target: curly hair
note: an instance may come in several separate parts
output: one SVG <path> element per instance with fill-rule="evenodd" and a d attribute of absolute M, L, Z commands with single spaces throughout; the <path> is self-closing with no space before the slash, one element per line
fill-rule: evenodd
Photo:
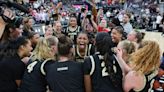
<path fill-rule="evenodd" d="M 131 54 L 131 56 L 130 60 L 132 65 L 132 69 L 139 73 L 146 74 L 147 74 L 154 70 L 159 68 L 160 62 L 160 49 L 159 44 L 154 41 L 143 41 L 142 43 L 141 41 L 140 47 L 137 51 Z"/>

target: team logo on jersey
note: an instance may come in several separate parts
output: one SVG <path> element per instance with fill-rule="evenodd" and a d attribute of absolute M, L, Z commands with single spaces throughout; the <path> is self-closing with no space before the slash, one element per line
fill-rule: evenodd
<path fill-rule="evenodd" d="M 68 67 L 61 67 L 56 69 L 58 70 L 56 71 L 64 71 L 68 70 Z"/>

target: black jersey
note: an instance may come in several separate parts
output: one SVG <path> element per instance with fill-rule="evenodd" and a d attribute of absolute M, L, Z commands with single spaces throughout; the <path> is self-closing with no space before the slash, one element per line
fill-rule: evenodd
<path fill-rule="evenodd" d="M 83 78 L 82 63 L 77 62 L 73 61 L 68 61 L 64 62 L 55 62 L 54 64 L 50 65 L 47 71 L 47 80 L 50 87 L 53 92 L 84 92 L 83 83 Z"/>
<path fill-rule="evenodd" d="M 80 62 L 84 62 L 84 58 L 86 58 L 86 57 L 94 54 L 95 52 L 95 47 L 91 44 L 87 45 L 87 46 L 85 50 L 85 56 L 83 57 L 80 55 L 79 50 L 77 47 L 77 44 L 75 47 L 75 61 Z"/>
<path fill-rule="evenodd" d="M 155 78 L 158 73 L 157 69 L 156 71 L 153 71 L 152 73 L 145 75 L 144 81 L 145 85 L 143 89 L 137 90 L 135 90 L 133 89 L 128 92 L 162 92 L 160 91 L 152 91 L 153 87 L 153 84 L 155 80 Z"/>
<path fill-rule="evenodd" d="M 21 80 L 24 72 L 25 66 L 26 65 L 22 62 L 20 57 L 16 54 L 15 56 L 9 57 L 3 57 L 3 59 L 1 59 L 0 64 L 0 92 L 17 92 L 17 89 L 18 87 L 16 83 L 16 80 Z"/>
<path fill-rule="evenodd" d="M 76 42 L 77 35 L 81 30 L 80 26 L 76 26 L 78 27 L 74 30 L 70 30 L 68 26 L 66 29 L 66 31 L 65 29 L 63 33 L 67 36 L 71 38 L 74 42 L 75 44 Z"/>
<path fill-rule="evenodd" d="M 122 83 L 122 73 L 121 69 L 118 64 L 115 58 L 114 60 L 113 58 L 113 61 L 108 61 L 111 62 L 112 62 L 112 66 L 108 66 L 112 68 L 109 69 L 112 69 L 114 74 L 113 74 L 109 72 L 108 71 L 106 66 L 105 65 L 104 59 L 102 55 L 98 54 L 93 54 L 95 55 L 91 56 L 90 57 L 85 59 L 84 64 L 84 74 L 86 75 L 90 75 L 91 77 L 92 84 L 92 88 L 93 92 L 123 92 Z M 117 80 L 116 83 L 112 81 L 116 80 Z M 114 58 L 114 56 L 112 57 Z M 114 77 L 114 80 L 113 79 Z"/>
<path fill-rule="evenodd" d="M 42 72 L 42 68 L 41 68 L 44 64 L 44 71 L 52 62 L 50 60 L 46 62 L 36 60 L 36 61 L 31 62 L 31 60 L 29 63 L 26 70 L 25 71 L 24 76 L 22 82 L 20 86 L 20 91 L 18 92 L 46 92 L 47 80 L 46 82 L 45 76 Z"/>

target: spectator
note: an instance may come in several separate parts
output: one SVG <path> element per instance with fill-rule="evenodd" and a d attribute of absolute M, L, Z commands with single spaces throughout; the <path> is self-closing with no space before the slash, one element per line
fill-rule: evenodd
<path fill-rule="evenodd" d="M 82 6 L 81 9 L 81 11 L 78 15 L 78 25 L 81 26 L 81 23 L 83 19 L 86 15 L 85 15 L 87 11 L 85 6 Z"/>
<path fill-rule="evenodd" d="M 46 19 L 47 15 L 46 11 L 42 5 L 40 8 L 39 15 L 41 19 L 41 23 L 46 23 Z"/>
<path fill-rule="evenodd" d="M 118 26 L 122 26 L 118 18 L 114 18 L 114 16 L 110 21 L 108 25 L 109 25 L 110 30 L 111 30 L 115 27 Z M 111 34 L 111 31 L 107 32 L 110 34 Z"/>
<path fill-rule="evenodd" d="M 104 17 L 105 17 L 103 9 L 103 7 L 100 7 L 98 11 L 97 18 L 97 20 L 96 20 L 98 24 L 99 24 Z"/>
<path fill-rule="evenodd" d="M 33 13 L 32 17 L 33 16 L 35 21 L 36 21 L 37 24 L 39 24 L 41 20 L 41 16 L 39 15 L 38 11 L 34 9 L 32 13 Z"/>
<path fill-rule="evenodd" d="M 120 22 L 122 23 L 124 18 L 123 19 L 124 15 L 123 17 L 124 13 L 124 11 L 120 11 L 118 15 L 117 16 Z"/>
<path fill-rule="evenodd" d="M 130 24 L 131 14 L 127 13 L 125 15 L 124 13 L 123 21 L 123 25 L 122 25 L 124 29 L 127 34 L 131 32 L 133 29 L 132 25 Z"/>
<path fill-rule="evenodd" d="M 51 25 L 47 25 L 45 28 L 45 32 L 44 37 L 52 36 L 53 34 L 53 29 Z"/>
<path fill-rule="evenodd" d="M 110 24 L 109 22 L 109 27 L 112 29 L 117 26 L 121 26 L 121 24 L 118 18 L 112 18 Z"/>
<path fill-rule="evenodd" d="M 57 21 L 55 23 L 54 21 L 53 30 L 55 32 L 53 32 L 56 37 L 58 37 L 62 34 L 63 30 L 62 27 L 61 22 Z"/>
<path fill-rule="evenodd" d="M 91 13 L 91 11 L 89 11 L 83 19 L 82 24 L 82 26 L 83 30 L 87 32 L 88 33 L 96 33 L 98 29 L 97 25 L 93 19 L 93 17 Z"/>
<path fill-rule="evenodd" d="M 40 36 L 38 33 L 31 31 L 28 36 L 28 38 L 31 42 L 33 48 L 34 50 L 39 40 Z"/>
<path fill-rule="evenodd" d="M 160 35 L 164 35 L 164 15 L 163 13 L 163 17 L 161 21 L 162 27 L 162 34 Z"/>
<path fill-rule="evenodd" d="M 107 21 L 104 19 L 103 18 L 98 26 L 98 32 L 109 32 L 110 31 L 107 27 Z"/>
<path fill-rule="evenodd" d="M 161 25 L 162 18 L 161 14 L 158 14 L 156 18 L 156 30 L 158 30 L 158 32 L 161 32 L 160 23 Z"/>
<path fill-rule="evenodd" d="M 22 35 L 27 37 L 29 34 L 29 32 L 34 31 L 33 27 L 32 29 L 33 23 L 33 18 L 29 17 L 25 19 L 24 22 L 23 31 Z"/>

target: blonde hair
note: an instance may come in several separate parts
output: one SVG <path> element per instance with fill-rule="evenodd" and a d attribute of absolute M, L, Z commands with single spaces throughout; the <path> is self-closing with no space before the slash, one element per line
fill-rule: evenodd
<path fill-rule="evenodd" d="M 131 63 L 132 69 L 139 73 L 146 74 L 150 73 L 150 72 L 159 68 L 160 62 L 160 48 L 158 44 L 159 43 L 157 43 L 154 41 L 145 41 L 141 42 L 141 48 L 137 50 L 137 51 L 132 54 L 131 55 Z"/>
<path fill-rule="evenodd" d="M 127 54 L 133 54 L 131 53 L 135 52 L 136 48 L 136 43 L 132 42 L 128 40 L 124 40 L 118 43 L 122 45 L 120 46 L 125 50 Z"/>
<path fill-rule="evenodd" d="M 50 58 L 55 59 L 55 56 L 51 53 L 49 52 L 52 52 L 51 46 L 54 45 L 58 46 L 57 45 L 58 43 L 58 39 L 56 37 L 52 36 L 51 36 L 47 38 L 42 38 L 44 37 L 40 38 L 39 42 L 38 42 L 36 47 L 33 52 L 33 55 L 31 59 L 33 60 L 31 61 L 39 60 L 40 61 Z"/>

